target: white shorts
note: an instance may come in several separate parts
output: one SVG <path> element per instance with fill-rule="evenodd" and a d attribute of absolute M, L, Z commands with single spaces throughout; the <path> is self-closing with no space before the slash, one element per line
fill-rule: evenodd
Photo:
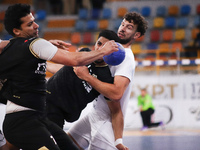
<path fill-rule="evenodd" d="M 114 140 L 115 140 L 113 131 L 112 124 L 109 118 L 105 119 L 105 117 L 103 120 L 102 116 L 96 115 L 96 113 L 92 112 L 94 113 L 90 113 L 81 119 L 76 122 L 68 131 L 71 135 L 82 148 L 84 148 L 84 149 L 88 147 L 88 150 L 117 150 L 117 149 L 114 145 Z"/>
<path fill-rule="evenodd" d="M 0 147 L 6 144 L 6 141 L 3 134 L 2 133 L 0 129 Z"/>

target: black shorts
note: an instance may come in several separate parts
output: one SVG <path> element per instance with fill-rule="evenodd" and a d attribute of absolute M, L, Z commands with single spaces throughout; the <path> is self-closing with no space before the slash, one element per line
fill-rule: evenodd
<path fill-rule="evenodd" d="M 64 125 L 65 121 L 69 122 L 73 122 L 77 120 L 79 118 L 81 111 L 77 109 L 74 109 L 72 113 L 72 111 L 67 109 L 63 110 L 63 108 L 54 104 L 50 102 L 47 102 L 47 109 L 46 114 L 47 112 L 47 118 L 56 124 L 63 129 L 64 127 Z M 60 104 L 61 106 L 63 105 L 61 104 Z"/>
<path fill-rule="evenodd" d="M 17 147 L 22 149 L 25 150 L 37 150 L 41 148 L 52 150 L 79 150 L 68 136 L 62 129 L 52 122 L 46 118 L 42 114 L 35 111 L 22 111 L 20 112 L 13 113 L 9 114 L 6 114 L 3 125 L 3 129 L 5 137 L 8 141 L 9 142 Z"/>
<path fill-rule="evenodd" d="M 54 105 L 49 102 L 47 104 L 47 113 L 46 111 L 47 115 L 47 118 L 56 124 L 63 129 L 64 127 L 65 118 L 64 116 L 65 112 L 61 109 Z"/>

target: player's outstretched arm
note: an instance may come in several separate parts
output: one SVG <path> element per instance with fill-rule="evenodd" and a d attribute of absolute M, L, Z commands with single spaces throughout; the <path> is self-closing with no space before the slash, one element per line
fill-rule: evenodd
<path fill-rule="evenodd" d="M 67 43 L 61 40 L 49 40 L 50 43 L 51 41 L 51 43 L 59 48 L 64 50 L 68 50 L 71 45 L 70 43 Z M 7 40 L 1 40 L 0 38 L 0 54 L 1 52 L 6 45 L 11 41 Z"/>
<path fill-rule="evenodd" d="M 85 52 L 68 52 L 58 49 L 58 50 L 54 56 L 51 60 L 52 61 L 56 63 L 62 64 L 70 66 L 81 66 L 86 65 L 98 59 L 100 59 L 105 55 L 111 54 L 113 52 L 118 51 L 118 45 L 113 41 L 108 41 L 101 49 L 97 51 Z"/>

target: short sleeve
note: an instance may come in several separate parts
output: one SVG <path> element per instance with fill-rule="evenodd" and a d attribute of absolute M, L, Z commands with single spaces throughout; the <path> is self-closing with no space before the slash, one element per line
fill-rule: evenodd
<path fill-rule="evenodd" d="M 30 45 L 30 50 L 33 54 L 35 56 L 41 59 L 47 60 L 51 60 L 54 56 L 56 53 L 58 49 L 57 47 L 52 44 L 48 41 L 44 39 L 39 38 L 39 39 L 34 40 Z"/>

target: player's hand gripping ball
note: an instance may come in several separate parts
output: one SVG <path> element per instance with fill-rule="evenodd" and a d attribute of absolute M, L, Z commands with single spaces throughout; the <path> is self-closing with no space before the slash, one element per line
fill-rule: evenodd
<path fill-rule="evenodd" d="M 115 66 L 121 64 L 123 61 L 125 57 L 125 50 L 124 48 L 120 43 L 116 42 L 118 46 L 118 48 L 119 50 L 108 55 L 103 56 L 104 61 L 109 65 Z"/>

